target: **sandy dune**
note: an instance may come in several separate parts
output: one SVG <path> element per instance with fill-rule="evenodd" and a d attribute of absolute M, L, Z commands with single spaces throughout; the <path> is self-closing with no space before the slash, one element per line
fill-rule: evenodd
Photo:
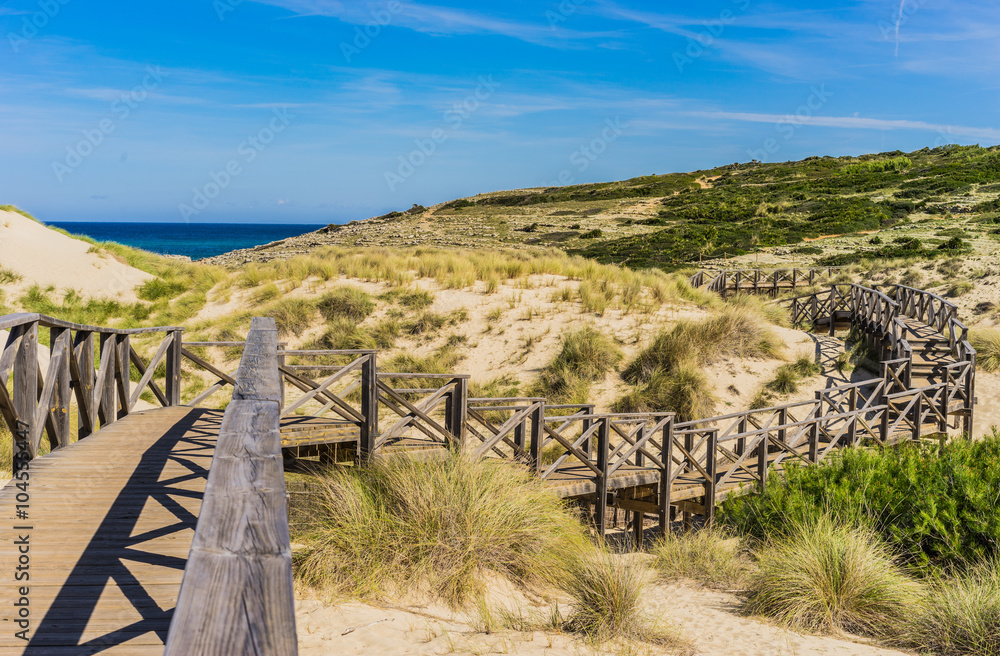
<path fill-rule="evenodd" d="M 112 297 L 124 301 L 135 301 L 135 287 L 154 276 L 122 263 L 105 254 L 89 253 L 90 244 L 71 238 L 14 212 L 0 211 L 0 266 L 23 276 L 22 282 L 7 287 L 16 291 L 36 283 L 42 287 L 53 286 L 60 292 L 73 288 L 86 297 Z"/>

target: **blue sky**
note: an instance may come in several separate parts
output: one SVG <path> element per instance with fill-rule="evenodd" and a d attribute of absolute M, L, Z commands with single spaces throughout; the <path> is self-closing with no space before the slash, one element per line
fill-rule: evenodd
<path fill-rule="evenodd" d="M 922 0 L 820 3 L 743 0 L 691 3 L 584 0 L 525 2 L 274 0 L 103 0 L 0 0 L 0 203 L 16 203 L 45 220 L 230 221 L 313 223 L 340 222 L 498 189 L 621 179 L 645 174 L 692 170 L 752 159 L 783 161 L 817 155 L 846 155 L 956 143 L 1000 144 L 1000 3 Z"/>

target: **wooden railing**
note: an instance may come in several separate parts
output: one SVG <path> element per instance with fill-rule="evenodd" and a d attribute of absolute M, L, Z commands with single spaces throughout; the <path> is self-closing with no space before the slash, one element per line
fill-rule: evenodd
<path fill-rule="evenodd" d="M 166 643 L 165 656 L 249 654 L 284 656 L 297 655 L 290 538 L 279 428 L 281 384 L 278 366 L 277 335 L 274 320 L 254 318 L 235 380 L 232 402 L 226 408 L 200 511 L 195 534 Z"/>
<path fill-rule="evenodd" d="M 182 328 L 172 327 L 120 330 L 75 324 L 39 314 L 22 313 L 0 317 L 0 329 L 9 332 L 0 357 L 0 414 L 14 437 L 14 469 L 38 456 L 44 432 L 52 451 L 67 446 L 73 438 L 72 415 L 76 415 L 75 437 L 83 438 L 131 413 L 146 389 L 157 403 L 164 407 L 180 404 L 180 357 Z M 160 333 L 165 335 L 148 362 L 141 358 L 129 340 L 135 336 Z M 39 362 L 39 336 L 48 336 L 49 356 L 45 372 Z M 137 372 L 139 380 L 132 382 L 132 366 Z M 12 392 L 7 392 L 12 373 Z"/>
<path fill-rule="evenodd" d="M 688 280 L 693 287 L 705 287 L 709 291 L 715 292 L 725 297 L 731 293 L 740 293 L 767 294 L 776 296 L 786 291 L 811 286 L 829 278 L 843 267 L 814 267 L 810 268 L 791 268 L 768 270 L 753 269 L 739 270 L 698 271 Z"/>

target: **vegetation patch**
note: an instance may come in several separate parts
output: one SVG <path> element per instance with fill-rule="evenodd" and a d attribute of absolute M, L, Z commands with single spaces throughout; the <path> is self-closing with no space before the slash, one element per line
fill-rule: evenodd
<path fill-rule="evenodd" d="M 907 564 L 924 572 L 949 571 L 997 557 L 1000 544 L 1000 513 L 996 512 L 996 492 L 1000 487 L 1000 432 L 994 431 L 993 435 L 977 441 L 956 439 L 941 445 L 903 445 L 885 450 L 843 449 L 816 466 L 786 466 L 782 475 L 770 478 L 763 493 L 729 500 L 721 507 L 720 520 L 738 532 L 766 542 L 774 536 L 793 533 L 798 526 L 814 524 L 828 514 L 836 521 L 849 525 L 862 521 L 904 558 Z"/>
<path fill-rule="evenodd" d="M 621 350 L 611 338 L 591 326 L 587 326 L 579 330 L 565 335 L 560 353 L 541 372 L 537 385 L 538 395 L 547 397 L 557 402 L 582 402 L 586 400 L 586 393 L 591 383 L 601 380 L 621 362 L 624 357 Z"/>
<path fill-rule="evenodd" d="M 977 352 L 977 366 L 985 371 L 993 373 L 1000 372 L 1000 328 L 979 328 L 970 330 L 969 337 L 970 343 Z"/>
<path fill-rule="evenodd" d="M 350 286 L 343 286 L 335 289 L 323 295 L 317 303 L 317 308 L 322 316 L 328 321 L 337 318 L 344 318 L 359 322 L 371 315 L 375 308 L 375 304 L 370 295 L 360 289 Z"/>
<path fill-rule="evenodd" d="M 526 587 L 564 585 L 576 555 L 582 552 L 587 540 L 582 526 L 563 504 L 526 470 L 503 462 L 452 457 L 436 462 L 418 462 L 402 456 L 374 461 L 369 466 L 332 471 L 317 480 L 319 491 L 291 511 L 307 523 L 294 539 L 308 546 L 296 562 L 296 575 L 303 583 L 329 593 L 381 599 L 401 591 L 426 589 L 452 606 L 461 606 L 483 591 L 486 577 L 496 574 Z"/>

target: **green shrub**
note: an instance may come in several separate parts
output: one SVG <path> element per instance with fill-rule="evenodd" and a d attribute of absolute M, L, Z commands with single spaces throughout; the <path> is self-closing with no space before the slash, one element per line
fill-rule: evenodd
<path fill-rule="evenodd" d="M 816 466 L 787 466 L 781 476 L 770 477 L 763 494 L 728 499 L 720 509 L 719 520 L 738 532 L 761 540 L 792 531 L 797 525 L 812 523 L 829 513 L 835 520 L 850 523 L 863 520 L 914 567 L 926 572 L 951 569 L 997 557 L 1000 540 L 1000 513 L 996 512 L 997 491 L 1000 487 L 1000 432 L 994 431 L 992 435 L 977 441 L 956 439 L 943 445 L 906 444 L 886 450 L 843 449 Z"/>
<path fill-rule="evenodd" d="M 346 286 L 335 289 L 325 294 L 317 303 L 317 308 L 322 316 L 328 320 L 340 317 L 351 319 L 360 322 L 367 318 L 374 311 L 375 305 L 369 294 L 355 287 Z"/>
<path fill-rule="evenodd" d="M 434 301 L 434 296 L 432 292 L 420 289 L 397 289 L 399 288 L 388 291 L 381 297 L 390 302 L 395 303 L 412 310 L 422 310 L 430 307 Z"/>
<path fill-rule="evenodd" d="M 910 647 L 944 656 L 993 656 L 1000 653 L 1000 563 L 993 561 L 979 565 L 972 570 L 957 577 L 938 581 L 931 585 L 926 604 L 907 622 L 906 637 L 902 642 Z"/>
<path fill-rule="evenodd" d="M 362 328 L 353 320 L 345 317 L 341 317 L 328 322 L 327 329 L 322 336 L 307 345 L 308 349 L 325 350 L 372 350 L 378 348 L 379 344 L 373 335 Z"/>
<path fill-rule="evenodd" d="M 308 522 L 295 539 L 308 547 L 296 563 L 297 578 L 314 589 L 369 598 L 388 598 L 400 591 L 425 588 L 452 606 L 460 606 L 481 592 L 489 575 L 498 575 L 523 586 L 562 585 L 575 556 L 582 552 L 587 541 L 582 524 L 543 484 L 521 467 L 495 460 L 474 460 L 457 456 L 423 463 L 401 456 L 374 461 L 367 467 L 331 471 L 318 479 L 320 492 L 293 505 L 292 513 Z"/>
<path fill-rule="evenodd" d="M 762 615 L 797 628 L 830 632 L 844 631 L 879 637 L 906 620 L 922 597 L 921 586 L 898 569 L 887 546 L 869 529 L 838 526 L 826 516 L 814 522 L 797 526 L 790 534 L 764 546 L 757 553 L 759 571 L 751 580 L 744 609 L 749 614 Z"/>
<path fill-rule="evenodd" d="M 1000 329 L 994 328 L 979 328 L 970 330 L 969 337 L 970 342 L 977 352 L 977 366 L 986 372 L 1000 372 Z"/>
<path fill-rule="evenodd" d="M 262 310 L 262 314 L 274 318 L 280 335 L 298 335 L 307 329 L 316 318 L 316 308 L 309 300 L 298 298 L 285 298 L 271 304 Z"/>
<path fill-rule="evenodd" d="M 411 320 L 407 321 L 403 327 L 406 332 L 411 335 L 419 335 L 434 331 L 438 331 L 448 323 L 448 317 L 434 312 L 424 311 Z"/>

